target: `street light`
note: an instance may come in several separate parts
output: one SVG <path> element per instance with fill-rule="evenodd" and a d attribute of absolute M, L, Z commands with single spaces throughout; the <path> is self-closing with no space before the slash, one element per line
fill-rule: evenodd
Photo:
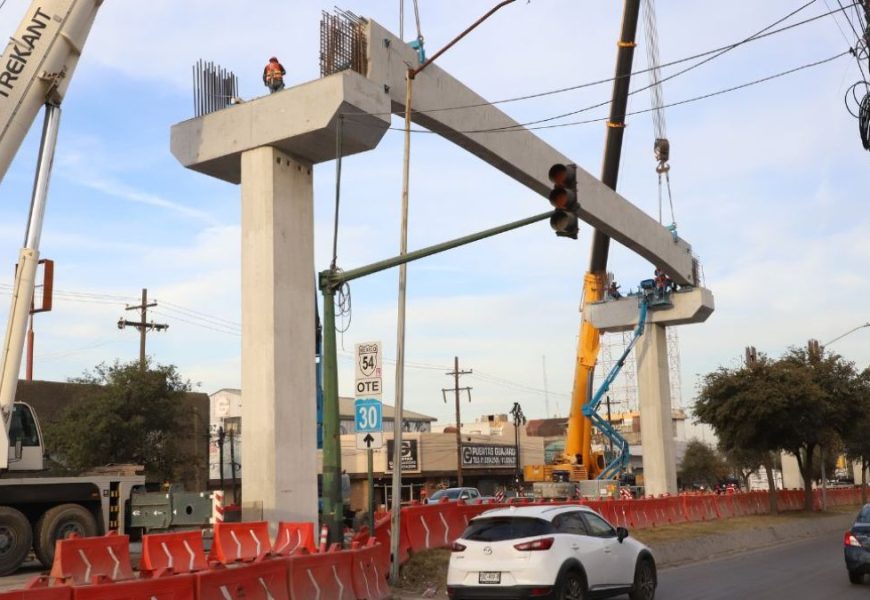
<path fill-rule="evenodd" d="M 426 60 L 420 44 L 417 49 L 422 64 L 415 68 L 409 67 L 406 76 L 406 93 L 404 111 L 404 139 L 401 212 L 400 256 L 407 254 L 411 127 L 412 95 L 414 79 L 435 60 L 497 11 L 516 0 L 503 0 L 491 9 L 436 53 Z M 402 423 L 404 392 L 405 343 L 405 323 L 407 276 L 407 264 L 401 264 L 399 274 L 397 320 L 397 348 L 395 384 L 395 420 Z M 391 508 L 391 531 L 399 532 L 401 525 L 401 473 L 400 464 L 401 428 L 396 428 L 394 435 L 394 462 L 397 466 L 394 470 L 392 478 L 393 500 Z M 389 579 L 391 584 L 396 585 L 399 580 L 399 537 L 398 532 L 391 537 L 390 550 L 392 560 Z"/>
<path fill-rule="evenodd" d="M 827 343 L 823 344 L 823 348 L 826 347 L 860 329 L 870 327 L 870 322 L 867 322 L 854 328 L 846 332 L 841 335 L 836 337 Z"/>
<path fill-rule="evenodd" d="M 520 425 L 525 425 L 527 421 L 520 404 L 515 402 L 510 412 L 514 419 L 515 437 L 515 471 L 514 482 L 517 493 L 519 493 L 521 489 L 521 471 L 519 435 L 519 431 Z"/>

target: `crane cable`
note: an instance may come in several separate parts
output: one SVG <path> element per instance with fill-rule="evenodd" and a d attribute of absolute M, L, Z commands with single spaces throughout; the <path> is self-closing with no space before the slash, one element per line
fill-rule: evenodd
<path fill-rule="evenodd" d="M 644 26 L 651 97 L 651 109 L 655 133 L 654 152 L 657 161 L 656 172 L 658 176 L 658 202 L 659 224 L 663 223 L 663 180 L 666 186 L 671 218 L 671 224 L 669 228 L 672 234 L 676 237 L 676 222 L 669 173 L 670 144 L 667 137 L 661 76 L 656 14 L 653 0 L 644 0 L 643 6 L 645 15 Z"/>

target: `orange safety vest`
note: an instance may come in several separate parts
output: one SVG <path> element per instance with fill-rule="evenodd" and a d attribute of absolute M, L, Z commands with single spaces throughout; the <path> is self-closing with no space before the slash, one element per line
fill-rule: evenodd
<path fill-rule="evenodd" d="M 270 84 L 274 81 L 278 82 L 283 81 L 283 76 L 282 72 L 283 68 L 279 63 L 270 63 L 266 67 L 266 83 Z"/>

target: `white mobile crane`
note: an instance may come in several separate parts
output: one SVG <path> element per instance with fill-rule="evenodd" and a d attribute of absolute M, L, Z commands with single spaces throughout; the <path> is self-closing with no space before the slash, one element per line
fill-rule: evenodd
<path fill-rule="evenodd" d="M 81 536 L 94 535 L 113 529 L 124 530 L 126 502 L 135 487 L 144 484 L 144 477 L 120 471 L 91 476 L 71 477 L 44 477 L 44 448 L 41 428 L 32 407 L 15 401 L 27 323 L 33 301 L 41 231 L 60 118 L 60 107 L 94 20 L 103 0 L 34 0 L 0 59 L 0 182 L 41 109 L 45 106 L 45 119 L 24 246 L 19 255 L 8 323 L 0 356 L 0 576 L 14 571 L 27 557 L 31 549 L 46 567 L 51 566 L 56 539 L 75 533 Z"/>

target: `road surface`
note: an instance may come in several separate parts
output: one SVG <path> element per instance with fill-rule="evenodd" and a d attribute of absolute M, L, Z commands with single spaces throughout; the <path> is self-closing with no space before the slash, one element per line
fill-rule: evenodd
<path fill-rule="evenodd" d="M 857 586 L 849 583 L 843 556 L 842 534 L 830 534 L 714 560 L 661 570 L 656 600 L 750 600 L 799 600 L 830 599 L 845 600 L 870 598 L 870 582 Z"/>

